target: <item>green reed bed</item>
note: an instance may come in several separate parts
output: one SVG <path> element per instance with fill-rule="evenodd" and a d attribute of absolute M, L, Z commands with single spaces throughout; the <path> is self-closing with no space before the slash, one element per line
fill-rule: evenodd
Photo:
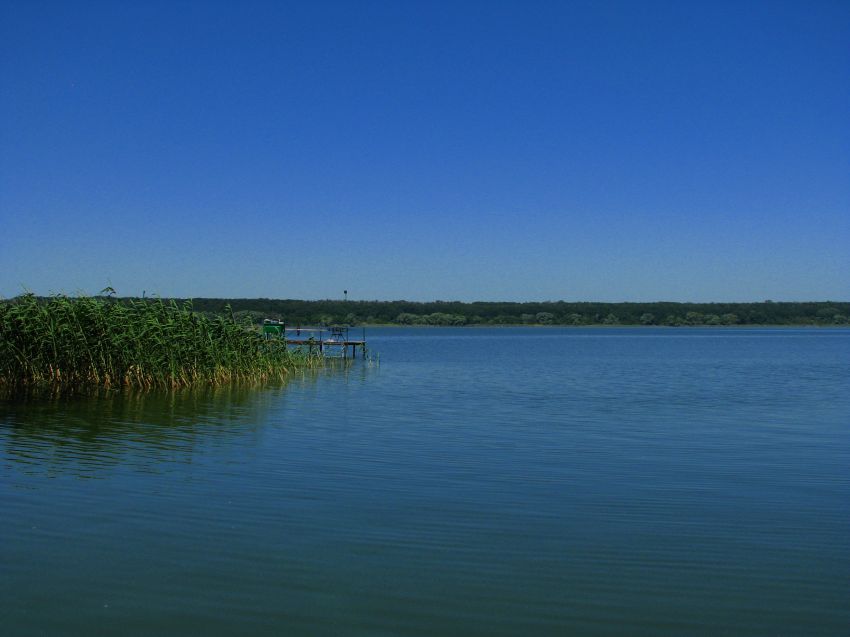
<path fill-rule="evenodd" d="M 137 300 L 122 302 L 108 298 L 55 296 L 43 301 L 31 294 L 0 304 L 0 388 L 16 390 L 48 386 L 70 389 L 81 389 L 97 387 L 171 388 L 202 384 L 218 384 L 237 381 L 260 381 L 284 377 L 295 369 L 318 365 L 319 359 L 288 350 L 282 341 L 264 339 L 247 325 L 236 323 L 230 314 L 212 319 L 196 314 L 189 302 L 179 305 L 173 301 Z"/>

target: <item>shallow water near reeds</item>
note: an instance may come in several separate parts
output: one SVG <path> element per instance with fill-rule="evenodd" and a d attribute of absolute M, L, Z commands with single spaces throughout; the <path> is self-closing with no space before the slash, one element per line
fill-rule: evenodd
<path fill-rule="evenodd" d="M 368 329 L 371 351 L 380 353 L 380 366 L 359 361 L 347 368 L 295 377 L 286 386 L 205 390 L 0 403 L 0 626 L 7 635 L 746 635 L 846 635 L 850 628 L 850 329 L 388 329 Z"/>

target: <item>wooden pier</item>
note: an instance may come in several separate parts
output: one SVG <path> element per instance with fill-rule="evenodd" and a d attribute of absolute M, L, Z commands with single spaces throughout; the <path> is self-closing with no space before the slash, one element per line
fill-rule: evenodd
<path fill-rule="evenodd" d="M 311 327 L 288 327 L 284 322 L 265 319 L 263 323 L 262 333 L 266 339 L 279 339 L 284 340 L 286 344 L 307 349 L 311 354 L 318 352 L 321 356 L 330 353 L 335 353 L 343 358 L 348 358 L 350 349 L 350 358 L 355 358 L 359 346 L 362 359 L 366 357 L 366 346 L 365 329 L 362 329 L 362 339 L 350 338 L 351 327 L 345 326 Z"/>

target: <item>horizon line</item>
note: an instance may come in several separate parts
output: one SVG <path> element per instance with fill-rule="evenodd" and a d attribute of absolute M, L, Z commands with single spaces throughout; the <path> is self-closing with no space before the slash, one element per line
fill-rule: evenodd
<path fill-rule="evenodd" d="M 195 296 L 147 294 L 137 295 L 121 295 L 104 293 L 107 288 L 95 294 L 80 292 L 69 294 L 64 292 L 44 294 L 38 294 L 28 291 L 9 297 L 0 296 L 0 300 L 10 300 L 31 294 L 41 298 L 64 296 L 71 298 L 82 298 L 87 297 L 98 298 L 108 297 L 120 299 L 211 300 L 266 301 L 290 301 L 314 303 L 327 302 L 372 303 L 408 303 L 427 304 L 431 303 L 462 304 L 492 303 L 499 304 L 620 304 L 692 304 L 703 305 L 726 304 L 764 304 L 797 303 L 850 303 L 850 300 L 829 299 L 783 300 L 768 299 L 736 301 L 730 300 L 692 301 L 670 300 L 617 301 L 605 300 L 568 300 L 564 299 L 552 300 L 476 300 L 471 301 L 438 299 L 428 300 L 398 299 L 358 299 L 336 298 L 307 299 L 303 298 L 259 296 L 255 297 L 233 296 Z"/>

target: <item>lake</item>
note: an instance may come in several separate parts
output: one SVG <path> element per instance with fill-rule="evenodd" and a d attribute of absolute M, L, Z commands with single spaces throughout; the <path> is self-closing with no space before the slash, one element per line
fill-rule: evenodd
<path fill-rule="evenodd" d="M 0 403 L 0 621 L 6 635 L 647 635 L 848 635 L 850 625 L 850 329 L 620 328 L 373 328 L 366 334 L 381 363 L 356 362 L 347 369 L 297 376 L 284 386 L 105 396 L 86 399 Z"/>

